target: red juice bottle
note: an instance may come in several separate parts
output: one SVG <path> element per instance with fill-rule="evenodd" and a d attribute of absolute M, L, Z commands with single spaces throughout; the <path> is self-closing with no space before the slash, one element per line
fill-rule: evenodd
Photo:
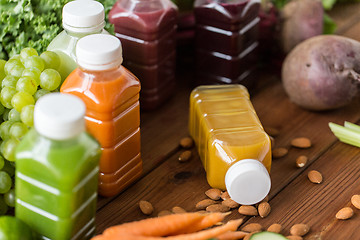
<path fill-rule="evenodd" d="M 176 46 L 176 35 L 177 7 L 169 0 L 118 0 L 114 5 L 109 14 L 109 21 L 115 25 L 115 34 L 121 41 L 123 48 L 124 61 L 123 65 L 126 67 L 139 78 L 142 87 L 140 95 L 141 109 L 150 110 L 157 108 L 171 96 L 174 90 L 175 84 L 175 68 Z"/>
<path fill-rule="evenodd" d="M 258 13 L 260 8 L 260 0 L 196 0 L 194 12 L 196 21 L 196 41 L 195 45 L 196 51 L 196 79 L 198 83 L 205 84 L 231 84 L 240 83 L 251 89 L 254 83 L 256 68 L 258 57 L 257 51 L 259 43 L 257 38 L 259 21 Z"/>

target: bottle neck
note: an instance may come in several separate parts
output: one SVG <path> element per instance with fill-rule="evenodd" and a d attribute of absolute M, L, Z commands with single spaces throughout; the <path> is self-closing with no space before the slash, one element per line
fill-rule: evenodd
<path fill-rule="evenodd" d="M 94 34 L 98 34 L 103 32 L 104 30 L 105 22 L 103 22 L 98 25 L 87 27 L 77 27 L 71 26 L 63 22 L 63 27 L 67 34 L 74 37 L 79 37 L 79 38 L 83 37 L 87 35 Z"/>

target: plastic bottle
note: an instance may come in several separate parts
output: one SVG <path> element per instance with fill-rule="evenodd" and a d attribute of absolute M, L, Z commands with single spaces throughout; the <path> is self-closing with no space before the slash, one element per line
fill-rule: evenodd
<path fill-rule="evenodd" d="M 259 19 L 258 14 L 260 7 L 260 0 L 196 0 L 194 12 L 196 21 L 196 81 L 201 84 L 234 84 L 239 83 L 244 85 L 249 88 L 253 86 L 256 79 L 256 68 L 258 57 L 258 31 Z"/>
<path fill-rule="evenodd" d="M 61 75 L 63 80 L 77 67 L 75 51 L 77 41 L 82 37 L 92 34 L 100 33 L 107 34 L 107 30 L 104 30 L 105 23 L 104 16 L 105 18 L 104 7 L 100 2 L 93 0 L 78 0 L 74 1 L 71 1 L 64 5 L 62 12 L 63 31 L 53 39 L 47 48 L 47 50 L 55 51 L 60 57 L 61 61 L 59 68 L 59 72 Z"/>
<path fill-rule="evenodd" d="M 271 183 L 269 174 L 271 166 L 271 144 L 269 136 L 265 132 L 250 101 L 247 89 L 242 85 L 218 85 L 216 86 L 199 86 L 192 91 L 190 98 L 190 110 L 189 131 L 195 142 L 202 162 L 206 172 L 208 184 L 212 187 L 224 190 L 226 189 L 233 200 L 241 204 L 248 205 L 254 204 L 265 198 L 269 191 Z"/>
<path fill-rule="evenodd" d="M 85 104 L 78 98 L 69 94 L 51 93 L 40 98 L 35 105 L 34 116 L 34 126 L 19 144 L 16 151 L 16 200 L 15 213 L 16 217 L 24 221 L 33 229 L 47 239 L 58 240 L 75 239 L 88 239 L 95 234 L 95 220 L 98 178 L 100 151 L 100 146 L 94 138 L 84 132 L 85 128 Z"/>
<path fill-rule="evenodd" d="M 115 25 L 115 35 L 120 39 L 123 46 L 124 58 L 124 65 L 139 78 L 142 86 L 140 100 L 142 109 L 148 110 L 152 110 L 157 108 L 172 96 L 175 88 L 176 35 L 177 7 L 169 0 L 118 0 L 114 5 L 109 14 L 109 21 Z"/>
<path fill-rule="evenodd" d="M 64 82 L 60 90 L 61 92 L 74 94 L 82 99 L 86 105 L 86 128 L 100 143 L 103 151 L 100 161 L 99 193 L 104 196 L 114 196 L 139 177 L 142 173 L 142 161 L 140 155 L 140 114 L 139 99 L 140 85 L 139 80 L 122 65 L 122 53 L 121 42 L 115 36 L 102 34 L 94 34 L 81 38 L 78 42 L 76 51 L 77 59 L 79 66 L 76 70 L 72 72 Z"/>

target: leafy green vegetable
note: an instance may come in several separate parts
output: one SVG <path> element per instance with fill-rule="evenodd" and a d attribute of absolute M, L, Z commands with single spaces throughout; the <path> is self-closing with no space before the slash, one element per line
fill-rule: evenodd
<path fill-rule="evenodd" d="M 334 33 L 337 27 L 336 23 L 334 21 L 329 15 L 325 13 L 324 16 L 323 30 L 323 34 L 330 34 Z"/>
<path fill-rule="evenodd" d="M 0 0 L 0 59 L 7 59 L 19 52 L 25 47 L 33 47 L 39 52 L 45 51 L 48 45 L 54 37 L 62 31 L 62 7 L 71 0 Z M 97 0 L 104 5 L 107 14 L 116 0 L 105 0 L 103 1 Z M 106 29 L 113 34 L 113 29 L 111 25 L 107 24 Z"/>

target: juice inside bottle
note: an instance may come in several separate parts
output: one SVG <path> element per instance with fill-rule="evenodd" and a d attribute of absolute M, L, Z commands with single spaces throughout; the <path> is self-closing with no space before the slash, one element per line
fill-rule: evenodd
<path fill-rule="evenodd" d="M 25 222 L 46 239 L 62 240 L 71 239 L 77 240 L 84 239 L 90 239 L 95 233 L 95 219 L 100 151 L 100 146 L 95 139 L 84 132 L 84 120 L 85 106 L 81 100 L 72 96 L 55 93 L 40 98 L 35 107 L 34 118 L 35 129 L 30 130 L 18 146 L 16 152 L 16 199 L 15 216 Z"/>
<path fill-rule="evenodd" d="M 257 51 L 258 47 L 258 39 L 257 39 L 259 19 L 258 14 L 260 6 L 260 0 L 197 0 L 195 3 L 195 8 L 194 12 L 196 21 L 196 80 L 202 84 L 221 84 L 225 83 L 230 84 L 239 83 L 249 87 L 253 86 L 255 78 L 254 76 L 256 68 L 258 57 Z"/>
<path fill-rule="evenodd" d="M 79 1 L 72 1 L 64 5 L 62 13 L 63 31 L 51 41 L 47 49 L 55 52 L 59 55 L 61 62 L 58 70 L 63 80 L 77 67 L 75 50 L 77 42 L 79 39 L 90 34 L 94 34 L 99 33 L 108 34 L 106 30 L 103 29 L 105 25 L 104 16 L 105 18 L 104 7 L 100 2 L 92 0 L 83 0 Z"/>
<path fill-rule="evenodd" d="M 99 34 L 87 36 L 79 40 L 77 54 L 79 67 L 70 74 L 63 84 L 60 91 L 78 96 L 85 102 L 87 108 L 85 117 L 87 130 L 100 142 L 103 152 L 100 161 L 99 193 L 104 196 L 113 196 L 121 191 L 140 176 L 142 172 L 142 163 L 140 155 L 140 115 L 139 98 L 140 84 L 137 78 L 124 67 L 120 65 L 122 61 L 121 46 L 120 41 L 114 36 Z"/>
<path fill-rule="evenodd" d="M 200 86 L 193 90 L 190 97 L 190 108 L 189 131 L 195 142 L 202 162 L 205 169 L 208 183 L 212 187 L 222 189 L 227 189 L 231 197 L 236 201 L 242 204 L 253 204 L 263 199 L 267 194 L 270 188 L 271 149 L 270 140 L 263 128 L 250 101 L 247 89 L 241 85 L 220 85 L 216 86 Z"/>
<path fill-rule="evenodd" d="M 140 96 L 141 107 L 146 110 L 151 110 L 157 108 L 171 96 L 174 90 L 175 84 L 176 20 L 177 22 L 177 7 L 169 0 L 118 0 L 114 5 L 109 14 L 109 21 L 115 25 L 115 34 L 121 41 L 123 47 L 124 59 L 124 66 L 137 76 L 141 82 L 142 88 Z"/>

